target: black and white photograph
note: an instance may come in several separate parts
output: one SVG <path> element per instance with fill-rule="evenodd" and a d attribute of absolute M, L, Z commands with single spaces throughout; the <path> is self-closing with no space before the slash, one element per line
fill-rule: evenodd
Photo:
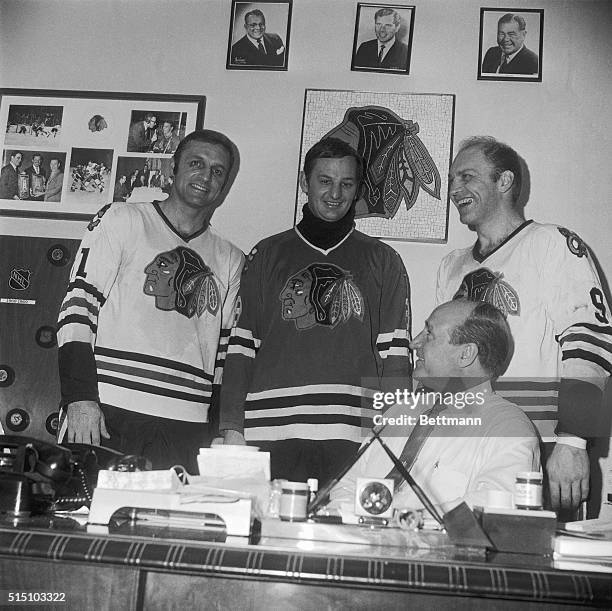
<path fill-rule="evenodd" d="M 44 150 L 16 150 L 6 149 L 4 153 L 1 172 L 0 189 L 0 198 L 23 200 L 33 202 L 60 202 L 64 175 L 64 168 L 66 153 Z"/>
<path fill-rule="evenodd" d="M 71 152 L 68 179 L 68 188 L 65 195 L 66 202 L 76 199 L 82 201 L 86 200 L 90 207 L 98 209 L 107 203 L 110 196 L 111 172 L 113 157 L 113 149 L 106 149 L 73 148 Z"/>
<path fill-rule="evenodd" d="M 280 2 L 245 2 L 233 0 L 231 18 L 226 67 L 230 69 L 249 70 L 287 70 L 288 64 L 289 42 L 291 19 L 292 0 L 287 0 Z"/>
<path fill-rule="evenodd" d="M 113 193 L 113 202 L 143 202 L 160 201 L 167 198 L 174 180 L 172 169 L 172 159 L 160 157 L 128 157 L 120 156 L 118 160 Z"/>
<path fill-rule="evenodd" d="M 390 5 L 358 3 L 356 17 L 351 70 L 358 71 L 409 74 L 413 31 L 415 14 L 415 7 L 404 5 Z"/>
<path fill-rule="evenodd" d="M 508 80 L 541 82 L 542 76 L 543 23 L 544 13 L 542 9 L 500 9 L 480 8 L 480 25 L 478 79 L 499 81 Z"/>
<path fill-rule="evenodd" d="M 134 110 L 131 115 L 131 119 L 127 145 L 127 152 L 149 153 L 173 154 L 177 147 L 180 140 L 185 135 L 186 113 L 145 110 Z"/>
<path fill-rule="evenodd" d="M 159 199 L 171 180 L 166 168 L 181 140 L 188 133 L 203 126 L 206 97 L 201 95 L 145 94 L 136 93 L 15 89 L 0 89 L 0 150 L 2 154 L 2 176 L 0 180 L 0 215 L 89 221 L 101 207 L 112 201 L 126 201 L 133 190 L 125 191 L 129 186 L 129 172 L 136 168 L 117 168 L 118 157 L 134 157 L 141 171 L 146 161 L 152 170 L 147 176 L 147 184 L 139 184 L 139 197 L 148 200 Z M 124 181 L 116 173 L 120 170 L 127 173 Z M 158 166 L 156 158 L 165 162 Z"/>
<path fill-rule="evenodd" d="M 15 104 L 9 106 L 6 128 L 5 145 L 57 147 L 60 139 L 63 110 L 63 106 L 48 106 Z"/>

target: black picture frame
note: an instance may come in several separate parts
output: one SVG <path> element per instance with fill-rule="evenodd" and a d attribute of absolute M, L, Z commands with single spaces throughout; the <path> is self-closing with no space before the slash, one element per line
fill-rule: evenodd
<path fill-rule="evenodd" d="M 410 71 L 414 25 L 416 8 L 412 5 L 357 3 L 355 26 L 351 63 L 351 71 L 372 72 L 409 75 Z M 379 39 L 375 27 L 375 15 L 382 9 L 388 9 L 396 12 L 400 18 L 399 28 L 395 34 L 395 40 L 391 49 L 385 49 L 379 62 L 380 48 L 379 41 L 384 44 L 383 40 Z M 379 17 L 390 22 L 386 25 L 391 26 L 395 21 L 394 16 L 390 14 Z M 391 34 L 382 29 L 381 34 L 383 38 Z"/>
<path fill-rule="evenodd" d="M 477 79 L 485 81 L 505 81 L 542 82 L 544 9 L 518 8 L 481 7 L 480 12 L 480 22 Z M 501 26 L 507 40 L 508 51 L 519 46 L 518 50 L 511 53 L 504 53 L 499 43 L 498 31 Z M 499 23 L 501 19 L 512 15 L 513 19 Z M 524 30 L 521 26 L 521 20 L 524 25 Z"/>
<path fill-rule="evenodd" d="M 226 69 L 231 70 L 252 70 L 287 71 L 288 67 L 292 6 L 294 0 L 260 0 L 256 2 L 249 2 L 241 0 L 232 0 L 227 52 Z M 247 27 L 244 15 L 248 15 L 249 23 L 253 28 L 252 32 L 262 44 L 263 52 L 256 46 L 255 39 L 248 35 Z M 264 30 L 261 34 L 261 21 L 264 21 Z M 253 11 L 258 12 L 262 15 L 249 15 Z"/>
<path fill-rule="evenodd" d="M 0 178 L 10 174 L 10 181 L 0 181 L 0 216 L 82 221 L 91 219 L 101 207 L 116 200 L 114 196 L 120 159 L 133 159 L 144 165 L 145 161 L 154 169 L 164 169 L 171 163 L 176 141 L 187 133 L 203 127 L 206 97 L 197 95 L 5 88 L 0 88 L 0 158 L 2 169 Z M 56 173 L 53 183 L 62 187 L 53 200 L 38 196 L 37 178 L 31 177 L 27 180 L 21 176 L 29 173 L 26 164 L 32 162 L 35 155 L 42 155 L 47 184 L 51 178 L 50 165 L 52 160 L 61 160 L 62 178 Z M 151 146 L 133 147 L 133 125 L 151 113 L 160 120 L 147 131 Z M 172 122 L 176 130 L 172 146 L 162 150 L 152 144 L 162 138 L 162 122 Z M 20 152 L 24 163 L 13 172 L 8 162 Z M 13 193 L 14 174 L 17 179 L 18 191 Z"/>

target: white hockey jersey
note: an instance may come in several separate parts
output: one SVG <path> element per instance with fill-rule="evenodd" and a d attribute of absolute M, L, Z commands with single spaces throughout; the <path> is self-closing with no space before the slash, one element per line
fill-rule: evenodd
<path fill-rule="evenodd" d="M 63 404 L 81 400 L 98 400 L 104 404 L 155 416 L 194 422 L 206 422 L 213 384 L 220 383 L 244 256 L 239 249 L 221 237 L 209 225 L 187 239 L 178 234 L 155 202 L 142 204 L 117 204 L 102 209 L 89 225 L 72 269 L 67 293 L 61 308 L 58 323 L 58 341 Z"/>
<path fill-rule="evenodd" d="M 612 370 L 612 328 L 610 324 L 610 312 L 588 249 L 576 234 L 560 226 L 527 221 L 486 257 L 480 257 L 475 246 L 454 251 L 443 259 L 438 271 L 436 300 L 438 304 L 459 297 L 490 302 L 506 313 L 515 344 L 513 357 L 505 374 L 496 384 L 496 392 L 522 407 L 534 422 L 545 440 L 552 439 L 555 430 L 561 377 L 588 380 L 600 389 Z M 583 437 L 597 436 L 597 413 L 582 414 L 569 424 L 561 422 L 561 431 Z"/>

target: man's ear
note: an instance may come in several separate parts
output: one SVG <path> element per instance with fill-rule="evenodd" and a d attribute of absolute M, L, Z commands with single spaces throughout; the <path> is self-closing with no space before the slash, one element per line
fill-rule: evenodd
<path fill-rule="evenodd" d="M 305 194 L 308 194 L 308 181 L 304 171 L 300 172 L 299 180 L 300 186 L 302 190 Z"/>
<path fill-rule="evenodd" d="M 514 181 L 514 173 L 509 170 L 504 170 L 501 174 L 497 182 L 499 188 L 502 193 L 506 193 L 512 188 Z"/>
<path fill-rule="evenodd" d="M 462 345 L 459 357 L 459 364 L 461 368 L 465 368 L 471 366 L 475 361 L 478 357 L 478 348 L 476 344 L 472 342 Z"/>

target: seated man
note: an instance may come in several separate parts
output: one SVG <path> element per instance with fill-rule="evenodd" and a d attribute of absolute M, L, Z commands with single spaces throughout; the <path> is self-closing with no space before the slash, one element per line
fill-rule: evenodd
<path fill-rule="evenodd" d="M 413 376 L 426 387 L 408 396 L 409 401 L 397 404 L 374 419 L 375 425 L 385 425 L 381 434 L 387 446 L 400 458 L 415 480 L 435 504 L 447 511 L 463 499 L 471 506 L 486 504 L 488 490 L 513 492 L 516 474 L 522 471 L 540 471 L 540 461 L 538 439 L 533 425 L 520 408 L 495 394 L 491 387 L 491 380 L 501 374 L 508 363 L 512 348 L 512 335 L 503 314 L 491 304 L 455 300 L 441 305 L 435 309 L 426 322 L 424 330 L 410 343 L 418 356 Z M 359 460 L 330 493 L 332 505 L 353 504 L 357 477 L 385 478 L 390 476 L 396 481 L 395 508 L 417 508 L 423 506 L 402 477 L 395 475 L 394 465 L 378 442 L 374 441 Z"/>

